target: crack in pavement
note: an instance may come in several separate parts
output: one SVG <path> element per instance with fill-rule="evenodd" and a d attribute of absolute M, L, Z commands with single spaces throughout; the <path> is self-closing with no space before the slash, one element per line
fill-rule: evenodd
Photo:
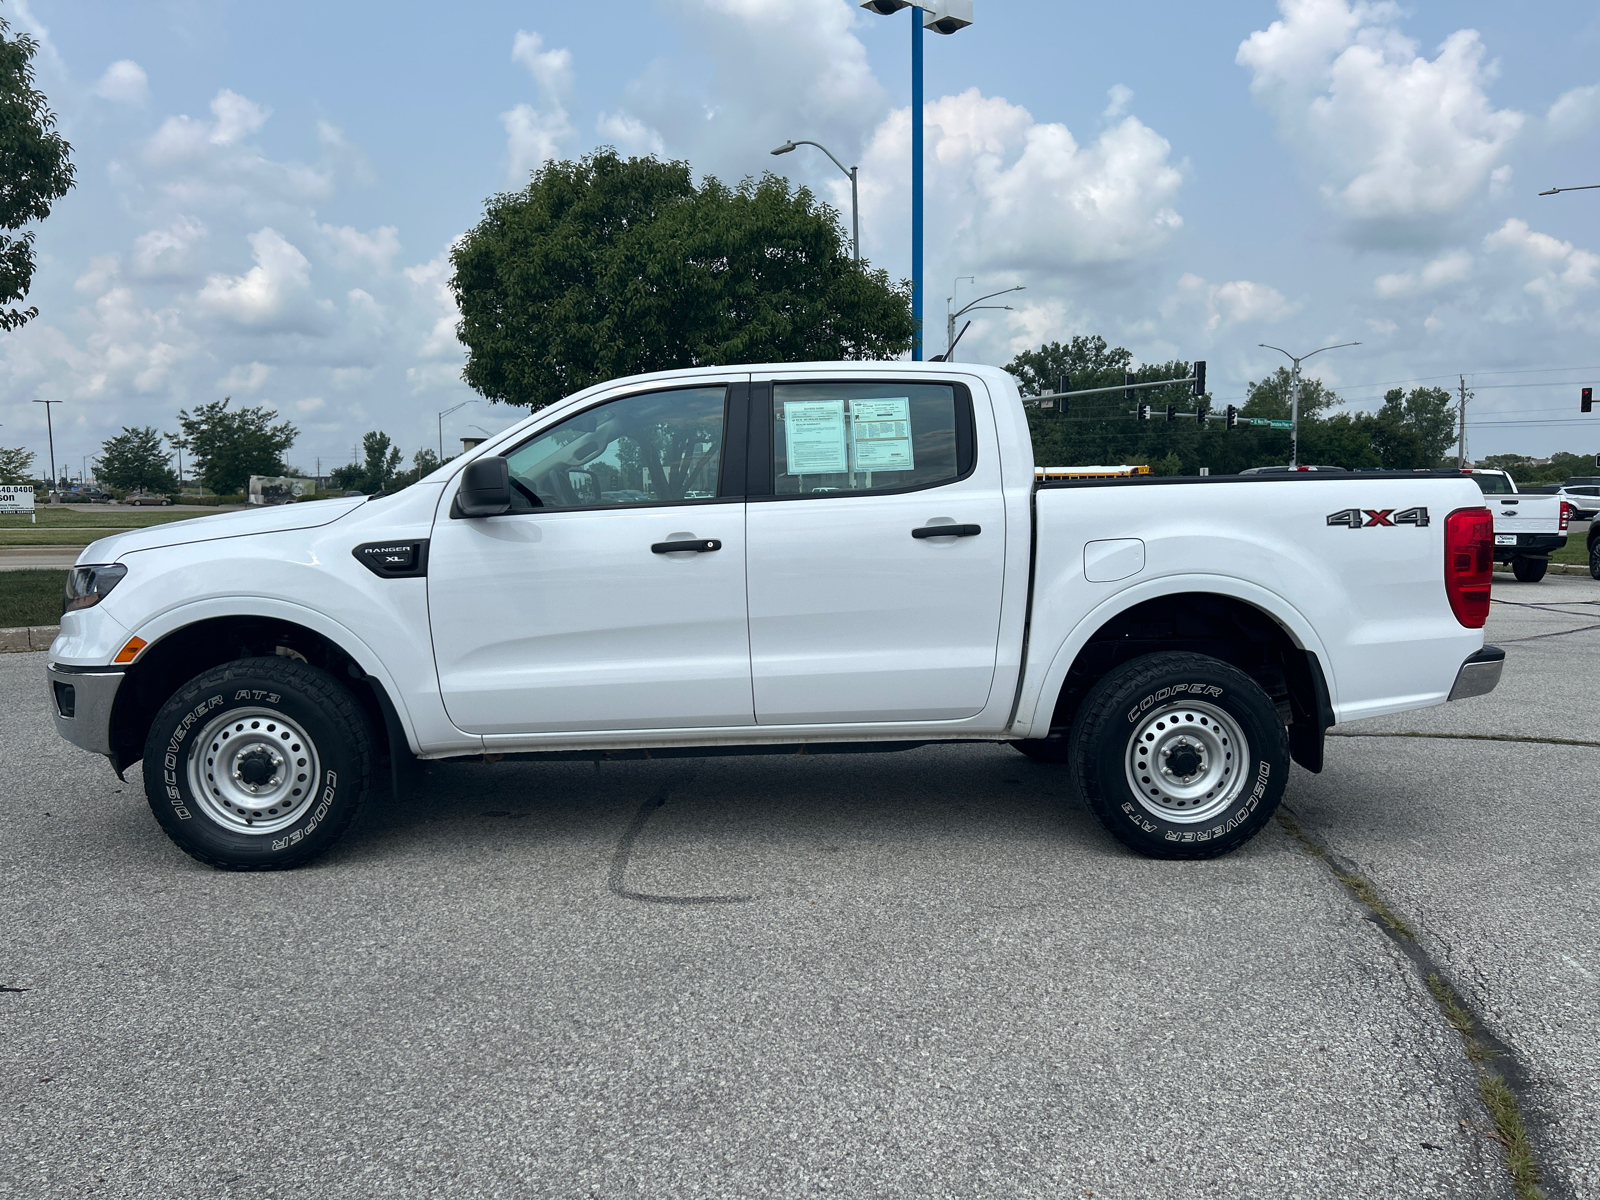
<path fill-rule="evenodd" d="M 644 801 L 620 839 L 614 852 L 607 880 L 608 889 L 618 897 L 639 902 L 677 906 L 740 904 L 753 901 L 753 896 L 739 895 L 675 896 L 639 892 L 626 887 L 626 871 L 637 840 L 654 812 L 664 806 L 673 791 L 688 784 L 695 776 L 692 772 L 667 781 L 649 798 Z"/>
<path fill-rule="evenodd" d="M 1600 624 L 1594 624 L 1571 629 L 1515 638 L 1499 639 L 1497 644 L 1504 645 L 1569 635 L 1575 633 L 1590 631 L 1600 629 Z"/>
<path fill-rule="evenodd" d="M 1330 729 L 1325 736 L 1348 738 L 1399 738 L 1530 743 L 1600 749 L 1600 742 L 1592 741 L 1523 735 L 1489 734 L 1469 734 L 1413 731 L 1403 732 L 1341 732 Z"/>
<path fill-rule="evenodd" d="M 1542 1200 L 1546 1195 L 1565 1198 L 1571 1193 L 1562 1183 L 1549 1184 L 1554 1192 L 1541 1191 L 1540 1184 L 1546 1182 L 1526 1126 L 1532 1122 L 1539 1140 L 1545 1140 L 1544 1123 L 1523 1117 L 1531 1075 L 1514 1049 L 1489 1029 L 1478 1011 L 1419 940 L 1413 926 L 1394 910 L 1353 862 L 1334 854 L 1324 843 L 1304 831 L 1287 805 L 1280 805 L 1276 820 L 1302 851 L 1321 862 L 1352 897 L 1371 914 L 1372 922 L 1411 963 L 1443 1019 L 1459 1033 L 1467 1059 L 1478 1076 L 1480 1098 L 1494 1123 L 1494 1129 L 1482 1135 L 1500 1143 L 1517 1200 Z"/>

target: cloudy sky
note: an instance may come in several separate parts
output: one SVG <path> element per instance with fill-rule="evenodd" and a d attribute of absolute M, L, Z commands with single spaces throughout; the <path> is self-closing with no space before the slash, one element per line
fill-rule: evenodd
<path fill-rule="evenodd" d="M 409 452 L 437 441 L 437 412 L 474 396 L 461 382 L 446 253 L 492 193 L 519 185 L 540 162 L 604 145 L 679 158 L 729 180 L 776 167 L 848 209 L 848 185 L 817 151 L 768 156 L 786 138 L 815 138 L 861 169 L 863 252 L 898 278 L 908 273 L 909 17 L 873 17 L 846 0 L 628 0 L 440 5 L 169 0 L 4 0 L 0 13 L 44 42 L 38 76 L 74 146 L 80 182 L 40 232 L 34 323 L 0 338 L 0 443 L 44 450 L 41 398 L 56 399 L 58 459 L 75 463 L 123 424 L 173 428 L 176 409 L 223 396 L 272 405 L 302 430 L 289 459 L 305 470 L 346 461 L 363 430 L 384 428 Z M 1577 410 L 1577 385 L 1600 380 L 1600 191 L 1538 197 L 1549 186 L 1600 182 L 1600 7 L 1572 2 L 1245 0 L 1095 5 L 1026 0 L 976 0 L 977 24 L 955 37 L 927 36 L 928 321 L 931 350 L 943 349 L 945 301 L 958 275 L 985 292 L 1023 283 L 1013 311 L 981 313 L 959 356 L 1002 365 L 1017 350 L 1078 333 L 1099 333 L 1145 360 L 1206 357 L 1219 404 L 1283 361 L 1259 341 L 1296 350 L 1359 339 L 1313 362 L 1353 405 L 1373 405 L 1393 382 L 1469 380 L 1472 453 L 1600 450 Z M 511 423 L 518 413 L 480 401 L 446 418 L 446 443 Z"/>

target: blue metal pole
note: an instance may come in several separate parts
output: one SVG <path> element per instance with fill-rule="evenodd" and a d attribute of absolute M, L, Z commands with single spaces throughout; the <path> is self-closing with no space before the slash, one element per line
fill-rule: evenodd
<path fill-rule="evenodd" d="M 912 259 L 914 335 L 913 361 L 923 361 L 923 283 L 924 205 L 923 182 L 924 139 L 923 40 L 923 8 L 913 5 L 910 9 L 912 16 Z"/>

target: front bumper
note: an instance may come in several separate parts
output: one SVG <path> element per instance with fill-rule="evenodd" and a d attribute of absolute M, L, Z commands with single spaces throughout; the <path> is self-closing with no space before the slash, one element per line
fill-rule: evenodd
<path fill-rule="evenodd" d="M 125 669 L 116 667 L 71 667 L 52 663 L 47 665 L 47 695 L 58 732 L 69 742 L 96 754 L 111 756 L 111 717 L 116 696 L 125 676 Z"/>
<path fill-rule="evenodd" d="M 1500 680 L 1505 658 L 1505 651 L 1499 647 L 1486 645 L 1467 659 L 1462 665 L 1448 697 L 1448 701 L 1456 701 L 1487 694 L 1494 690 Z"/>

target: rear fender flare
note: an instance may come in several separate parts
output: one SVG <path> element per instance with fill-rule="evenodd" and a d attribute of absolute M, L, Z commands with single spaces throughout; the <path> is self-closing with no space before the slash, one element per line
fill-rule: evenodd
<path fill-rule="evenodd" d="M 1082 617 L 1059 644 L 1037 688 L 1030 688 L 1020 707 L 1012 729 L 1017 737 L 1027 739 L 1047 737 L 1057 697 L 1079 652 L 1102 627 L 1126 610 L 1144 602 L 1172 595 L 1202 593 L 1222 595 L 1254 606 L 1282 626 L 1299 649 L 1313 651 L 1320 661 L 1329 694 L 1337 712 L 1337 687 L 1332 661 L 1308 619 L 1279 594 L 1243 580 L 1218 575 L 1188 574 L 1140 582 L 1108 597 Z M 1030 651 L 1030 661 L 1041 661 L 1034 654 Z"/>

